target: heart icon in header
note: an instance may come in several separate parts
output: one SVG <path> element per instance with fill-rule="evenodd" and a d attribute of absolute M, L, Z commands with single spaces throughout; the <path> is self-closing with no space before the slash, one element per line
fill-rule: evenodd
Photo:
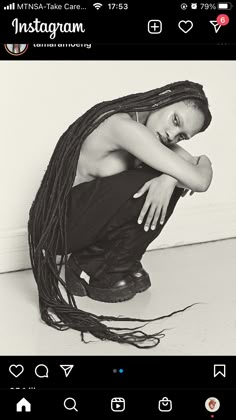
<path fill-rule="evenodd" d="M 178 23 L 178 27 L 185 33 L 188 33 L 193 27 L 193 22 L 189 20 L 185 21 L 186 20 L 182 20 Z"/>
<path fill-rule="evenodd" d="M 24 371 L 24 367 L 21 365 L 11 365 L 9 368 L 9 372 L 15 377 L 16 377 L 20 376 L 23 372 Z"/>

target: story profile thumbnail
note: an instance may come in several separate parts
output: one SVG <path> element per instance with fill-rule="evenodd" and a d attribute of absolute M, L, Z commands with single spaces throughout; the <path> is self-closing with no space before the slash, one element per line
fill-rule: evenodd
<path fill-rule="evenodd" d="M 27 51 L 29 44 L 4 44 L 4 46 L 7 52 L 12 55 L 17 56 L 24 54 Z"/>

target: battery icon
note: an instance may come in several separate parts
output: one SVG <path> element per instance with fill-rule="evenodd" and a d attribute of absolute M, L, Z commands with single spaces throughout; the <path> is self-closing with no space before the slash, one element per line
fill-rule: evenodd
<path fill-rule="evenodd" d="M 217 3 L 217 9 L 222 10 L 231 10 L 233 6 L 232 3 L 226 2 L 224 3 Z"/>

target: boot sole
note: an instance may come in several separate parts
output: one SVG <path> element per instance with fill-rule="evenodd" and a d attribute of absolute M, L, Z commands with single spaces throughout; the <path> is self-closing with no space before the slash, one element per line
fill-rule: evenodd
<path fill-rule="evenodd" d="M 133 288 L 126 286 L 118 288 L 97 288 L 90 285 L 83 279 L 80 278 L 75 270 L 74 271 L 72 267 L 68 266 L 65 269 L 65 277 L 66 285 L 70 292 L 74 295 L 82 297 L 83 296 L 87 296 L 94 300 L 110 303 L 114 303 L 121 302 L 131 299 L 135 296 L 136 292 L 134 286 Z"/>

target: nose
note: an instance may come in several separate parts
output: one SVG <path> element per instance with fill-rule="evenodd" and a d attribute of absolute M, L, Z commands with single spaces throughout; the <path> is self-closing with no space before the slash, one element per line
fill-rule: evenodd
<path fill-rule="evenodd" d="M 178 141 L 178 128 L 177 126 L 176 130 L 170 130 L 166 132 L 166 135 L 168 143 L 172 144 L 176 144 Z"/>

